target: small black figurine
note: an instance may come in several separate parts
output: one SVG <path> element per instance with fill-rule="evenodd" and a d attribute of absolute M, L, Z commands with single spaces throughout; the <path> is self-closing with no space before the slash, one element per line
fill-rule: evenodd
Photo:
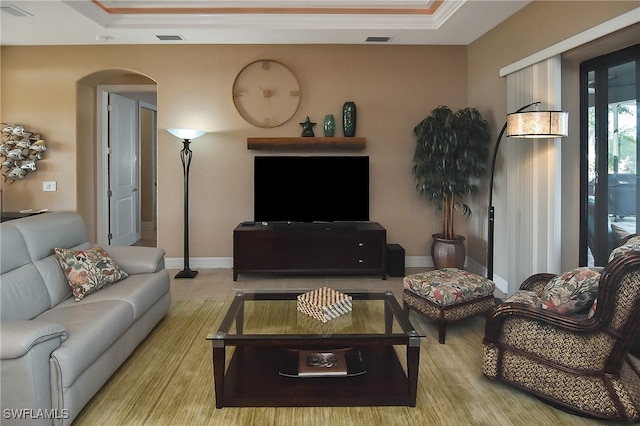
<path fill-rule="evenodd" d="M 307 115 L 305 122 L 301 123 L 299 123 L 302 127 L 303 129 L 301 137 L 314 137 L 314 133 L 313 128 L 316 124 L 315 122 L 311 122 L 308 116 Z"/>

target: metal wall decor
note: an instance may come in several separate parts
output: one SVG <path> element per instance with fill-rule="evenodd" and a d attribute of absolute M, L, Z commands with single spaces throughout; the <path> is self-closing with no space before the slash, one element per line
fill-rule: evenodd
<path fill-rule="evenodd" d="M 2 159 L 1 173 L 5 180 L 10 180 L 10 184 L 17 180 L 23 179 L 28 173 L 36 171 L 36 162 L 42 159 L 46 148 L 45 141 L 41 138 L 40 134 L 30 132 L 20 125 L 15 125 L 2 123 L 2 142 L 0 145 L 0 156 Z"/>

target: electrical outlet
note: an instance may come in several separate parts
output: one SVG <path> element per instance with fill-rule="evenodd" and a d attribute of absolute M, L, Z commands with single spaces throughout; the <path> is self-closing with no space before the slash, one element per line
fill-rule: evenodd
<path fill-rule="evenodd" d="M 44 181 L 42 185 L 42 190 L 46 192 L 52 192 L 57 190 L 57 185 L 56 181 Z"/>

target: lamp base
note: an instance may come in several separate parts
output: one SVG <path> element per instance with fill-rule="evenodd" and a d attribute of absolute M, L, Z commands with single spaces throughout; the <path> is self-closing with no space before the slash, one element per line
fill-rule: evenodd
<path fill-rule="evenodd" d="M 191 278 L 195 277 L 198 273 L 197 269 L 195 271 L 188 268 L 186 268 L 176 274 L 175 277 L 176 279 L 187 278 Z"/>

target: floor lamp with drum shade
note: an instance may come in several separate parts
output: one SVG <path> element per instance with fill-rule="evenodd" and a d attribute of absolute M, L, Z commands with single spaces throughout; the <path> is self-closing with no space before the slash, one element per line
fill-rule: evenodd
<path fill-rule="evenodd" d="M 520 138 L 553 138 L 566 137 L 568 134 L 568 113 L 561 111 L 539 111 L 537 108 L 540 103 L 539 101 L 523 106 L 516 111 L 507 115 L 507 120 L 500 132 L 494 149 L 491 170 L 491 175 L 489 187 L 488 236 L 487 271 L 487 278 L 493 281 L 494 245 L 494 237 L 495 213 L 493 203 L 493 186 L 495 166 L 498 149 L 502 138 L 506 131 L 507 137 Z M 531 107 L 536 107 L 531 111 L 524 111 Z"/>

